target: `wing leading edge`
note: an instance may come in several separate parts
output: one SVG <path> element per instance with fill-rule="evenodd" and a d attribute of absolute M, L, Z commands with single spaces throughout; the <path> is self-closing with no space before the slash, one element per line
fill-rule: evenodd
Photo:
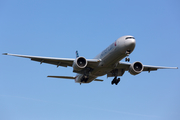
<path fill-rule="evenodd" d="M 35 56 L 23 55 L 15 54 L 5 53 L 2 55 L 7 55 L 19 57 L 28 58 L 32 60 L 32 61 L 36 61 L 42 63 L 40 64 L 45 63 L 55 65 L 58 67 L 60 66 L 65 67 L 70 66 L 71 68 L 75 59 L 69 58 L 61 58 L 49 57 Z M 97 63 L 101 61 L 98 59 L 87 59 L 89 67 L 93 67 L 96 66 Z"/>
<path fill-rule="evenodd" d="M 171 67 L 157 66 L 147 65 L 143 65 L 144 67 L 143 71 L 150 71 L 148 72 L 153 71 L 155 71 L 159 69 L 178 69 L 178 67 Z M 132 63 L 121 62 L 120 61 L 117 67 L 117 68 L 127 70 L 129 70 L 129 68 L 131 64 Z"/>

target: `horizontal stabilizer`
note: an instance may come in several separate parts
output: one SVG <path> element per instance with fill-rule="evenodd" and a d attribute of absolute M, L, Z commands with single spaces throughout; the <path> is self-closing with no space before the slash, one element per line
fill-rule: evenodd
<path fill-rule="evenodd" d="M 94 81 L 98 81 L 102 82 L 104 80 L 98 79 L 94 79 Z"/>
<path fill-rule="evenodd" d="M 67 76 L 48 76 L 46 77 L 57 78 L 70 79 L 75 79 L 75 77 Z"/>

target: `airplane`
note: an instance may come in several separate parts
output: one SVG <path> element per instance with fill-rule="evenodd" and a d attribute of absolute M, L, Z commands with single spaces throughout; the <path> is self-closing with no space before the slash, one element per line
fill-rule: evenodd
<path fill-rule="evenodd" d="M 78 51 L 76 51 L 76 58 L 72 59 L 73 58 L 63 58 L 47 57 L 35 56 L 23 55 L 15 54 L 5 53 L 2 55 L 7 55 L 19 57 L 28 58 L 34 61 L 40 62 L 40 64 L 45 63 L 56 65 L 57 67 L 61 66 L 63 67 L 67 67 L 69 66 L 73 68 L 73 72 L 78 74 L 77 75 L 72 77 L 70 76 L 46 76 L 48 77 L 55 78 L 70 79 L 74 79 L 76 84 L 77 83 L 89 83 L 93 81 L 102 81 L 104 80 L 98 79 L 97 78 L 97 77 L 107 75 L 107 77 L 114 77 L 112 81 L 111 82 L 112 86 L 113 84 L 117 85 L 120 81 L 120 77 L 119 79 L 118 76 L 123 76 L 126 70 L 127 72 L 128 70 L 131 75 L 136 75 L 141 73 L 142 71 L 146 71 L 150 72 L 151 71 L 155 71 L 159 69 L 178 69 L 178 67 L 165 67 L 159 66 L 143 65 L 141 62 L 137 61 L 133 63 L 129 63 L 130 59 L 129 56 L 133 51 L 135 47 L 136 43 L 136 41 L 134 37 L 130 35 L 126 35 L 119 38 L 94 58 L 92 59 L 86 59 L 85 57 L 79 56 Z M 124 59 L 124 57 L 126 62 L 121 62 L 122 59 Z"/>

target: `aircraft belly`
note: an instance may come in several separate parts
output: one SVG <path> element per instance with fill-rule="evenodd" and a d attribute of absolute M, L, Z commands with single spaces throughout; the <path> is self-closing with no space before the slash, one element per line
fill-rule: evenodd
<path fill-rule="evenodd" d="M 93 70 L 92 73 L 93 75 L 98 76 L 102 76 L 106 74 L 112 70 L 116 68 L 116 64 L 126 56 L 124 50 L 125 49 L 117 49 L 112 52 L 108 54 L 103 58 L 102 59 L 102 60 L 98 67 Z"/>
<path fill-rule="evenodd" d="M 95 77 L 89 76 L 89 78 L 87 82 L 85 83 L 90 83 L 91 82 L 98 77 Z"/>
<path fill-rule="evenodd" d="M 87 79 L 85 79 L 83 74 L 77 74 L 77 76 L 75 80 L 76 83 L 89 83 L 93 81 L 93 80 L 97 78 L 97 76 L 91 75 L 89 75 Z"/>
<path fill-rule="evenodd" d="M 106 74 L 112 70 L 114 68 L 108 68 L 103 67 L 95 69 L 92 73 L 92 75 L 97 76 L 102 76 Z"/>

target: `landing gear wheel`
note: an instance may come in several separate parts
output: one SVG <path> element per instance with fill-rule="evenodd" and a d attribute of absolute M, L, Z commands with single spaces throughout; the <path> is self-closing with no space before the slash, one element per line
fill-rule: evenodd
<path fill-rule="evenodd" d="M 111 82 L 112 86 L 115 82 L 116 84 L 116 81 L 117 77 L 114 77 L 114 78 Z"/>
<path fill-rule="evenodd" d="M 128 61 L 129 63 L 130 59 L 131 58 L 128 58 L 130 54 L 130 50 L 127 50 L 125 54 L 126 54 L 125 62 L 126 61 L 127 62 Z"/>
<path fill-rule="evenodd" d="M 125 58 L 126 63 L 128 61 L 129 63 L 130 59 L 131 58 Z"/>
<path fill-rule="evenodd" d="M 118 78 L 117 82 L 118 80 L 118 84 L 120 82 L 120 78 Z"/>
<path fill-rule="evenodd" d="M 113 84 L 118 85 L 119 81 L 120 83 L 120 78 L 117 79 L 116 76 L 111 82 L 112 86 Z"/>
<path fill-rule="evenodd" d="M 114 83 L 113 79 L 111 82 L 112 86 Z"/>
<path fill-rule="evenodd" d="M 120 81 L 120 78 L 116 79 L 115 85 L 116 84 L 117 86 Z"/>

